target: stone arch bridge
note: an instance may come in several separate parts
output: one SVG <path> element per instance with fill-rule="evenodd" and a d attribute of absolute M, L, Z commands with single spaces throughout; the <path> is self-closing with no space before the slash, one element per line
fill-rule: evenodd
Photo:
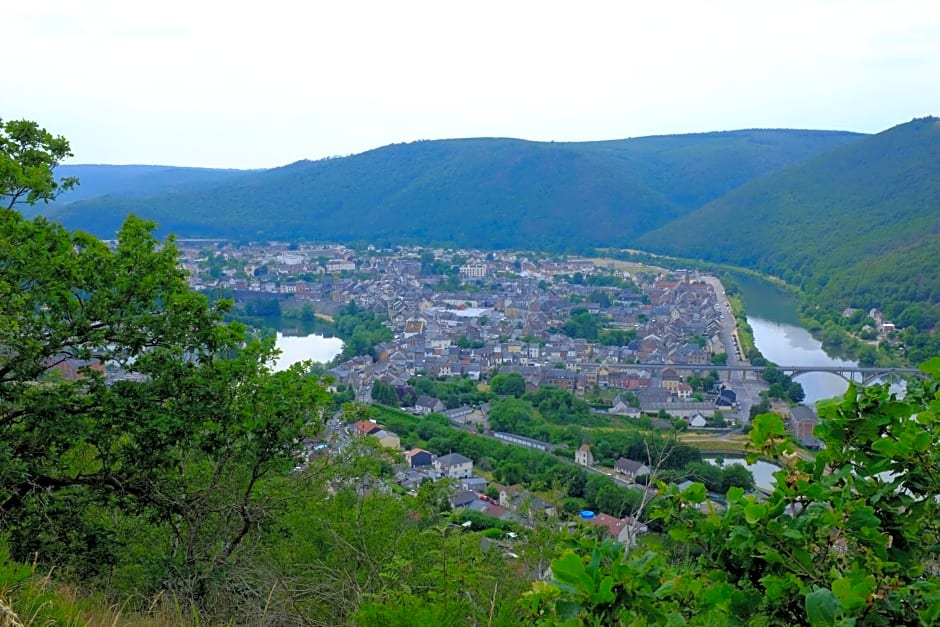
<path fill-rule="evenodd" d="M 849 382 L 854 382 L 865 386 L 877 381 L 914 376 L 926 379 L 925 373 L 915 368 L 862 367 L 842 366 L 814 366 L 808 365 L 798 366 L 774 365 L 777 369 L 795 379 L 804 374 L 811 373 L 832 373 Z M 725 380 L 755 380 L 759 379 L 767 366 L 739 365 L 680 364 L 644 364 L 617 364 L 618 368 L 626 370 L 648 370 L 654 375 L 661 374 L 663 370 L 670 369 L 682 374 L 693 373 L 702 375 L 715 370 Z"/>

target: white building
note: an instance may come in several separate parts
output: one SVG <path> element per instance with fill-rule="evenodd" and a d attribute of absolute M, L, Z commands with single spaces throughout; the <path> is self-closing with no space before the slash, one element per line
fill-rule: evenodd
<path fill-rule="evenodd" d="M 326 268 L 327 272 L 355 271 L 356 267 L 354 262 L 344 259 L 332 259 L 327 262 Z"/>
<path fill-rule="evenodd" d="M 594 462 L 593 456 L 589 444 L 582 444 L 575 452 L 575 462 L 580 465 L 587 466 L 592 466 Z"/>
<path fill-rule="evenodd" d="M 475 263 L 470 263 L 460 267 L 459 273 L 462 279 L 481 279 L 486 277 L 487 272 L 487 268 L 485 264 Z"/>
<path fill-rule="evenodd" d="M 434 467 L 445 477 L 456 479 L 461 479 L 470 477 L 473 469 L 473 462 L 468 458 L 456 453 L 452 453 L 438 458 L 434 461 Z"/>

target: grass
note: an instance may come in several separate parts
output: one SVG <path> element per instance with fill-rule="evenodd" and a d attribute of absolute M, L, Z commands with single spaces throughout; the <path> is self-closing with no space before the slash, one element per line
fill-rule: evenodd
<path fill-rule="evenodd" d="M 684 443 L 697 448 L 702 452 L 707 453 L 742 454 L 747 452 L 747 448 L 748 439 L 744 436 L 736 438 L 719 439 L 706 435 L 699 436 L 698 434 L 681 434 L 678 439 Z"/>
<path fill-rule="evenodd" d="M 71 627 L 168 627 L 186 624 L 199 625 L 198 613 L 190 612 L 179 603 L 169 599 L 162 592 L 148 602 L 144 610 L 130 610 L 125 603 L 111 603 L 98 594 L 90 594 L 75 586 L 55 581 L 52 570 L 43 576 L 36 572 L 36 564 L 26 565 L 0 560 L 0 627 L 34 627 L 52 625 Z"/>

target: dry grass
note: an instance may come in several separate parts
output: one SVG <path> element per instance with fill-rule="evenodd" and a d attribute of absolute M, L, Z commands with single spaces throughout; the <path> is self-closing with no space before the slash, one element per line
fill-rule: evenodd
<path fill-rule="evenodd" d="M 662 267 L 607 258 L 589 258 L 597 268 L 613 268 L 622 272 L 628 272 L 632 274 L 647 273 L 651 273 L 656 274 L 668 272 L 668 270 Z"/>
<path fill-rule="evenodd" d="M 741 438 L 717 439 L 713 437 L 701 437 L 696 434 L 692 436 L 683 433 L 679 439 L 684 443 L 699 449 L 703 453 L 745 454 L 748 440 Z"/>
<path fill-rule="evenodd" d="M 6 602 L 4 598 L 0 595 L 0 627 L 24 627 L 16 613 L 13 610 Z"/>
<path fill-rule="evenodd" d="M 51 576 L 33 578 L 16 586 L 15 590 L 0 590 L 0 627 L 35 627 L 51 625 L 63 625 L 68 627 L 175 627 L 185 624 L 200 625 L 198 617 L 192 616 L 178 604 L 170 601 L 161 593 L 151 600 L 146 610 L 141 612 L 128 611 L 126 603 L 110 604 L 98 598 L 84 596 L 81 590 L 71 585 L 52 582 Z"/>

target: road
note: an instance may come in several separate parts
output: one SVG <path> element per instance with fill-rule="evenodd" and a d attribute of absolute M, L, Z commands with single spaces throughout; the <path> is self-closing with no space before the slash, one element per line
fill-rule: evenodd
<path fill-rule="evenodd" d="M 714 288 L 720 309 L 721 323 L 720 338 L 728 356 L 728 366 L 750 365 L 741 352 L 740 343 L 737 336 L 736 322 L 732 313 L 729 300 L 721 283 L 715 276 L 703 276 L 699 278 Z M 751 380 L 745 379 L 744 373 L 730 372 L 728 383 L 736 393 L 739 406 L 737 414 L 741 424 L 749 423 L 750 407 L 760 401 L 760 392 L 768 388 L 766 383 L 760 380 Z"/>

